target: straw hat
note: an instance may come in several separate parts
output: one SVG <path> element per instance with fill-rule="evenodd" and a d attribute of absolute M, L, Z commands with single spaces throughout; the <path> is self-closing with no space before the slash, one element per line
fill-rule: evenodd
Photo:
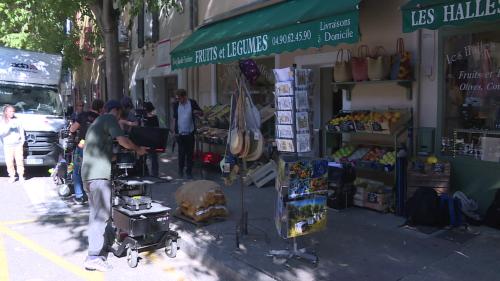
<path fill-rule="evenodd" d="M 263 150 L 263 143 L 264 145 L 262 134 L 261 135 L 259 131 L 258 137 L 259 136 L 257 140 L 256 141 L 254 137 L 252 137 L 251 142 L 251 152 L 247 155 L 246 160 L 249 161 L 253 161 L 257 160 L 261 157 Z M 255 137 L 255 132 L 254 135 Z"/>
<path fill-rule="evenodd" d="M 230 131 L 230 152 L 234 155 L 239 155 L 241 152 L 243 148 L 244 142 L 244 138 L 242 132 L 235 128 Z"/>

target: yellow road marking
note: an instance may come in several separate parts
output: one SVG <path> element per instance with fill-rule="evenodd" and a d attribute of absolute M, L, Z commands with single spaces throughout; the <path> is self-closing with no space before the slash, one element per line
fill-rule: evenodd
<path fill-rule="evenodd" d="M 0 280 L 9 280 L 9 275 L 7 259 L 6 251 L 4 246 L 4 242 L 3 235 L 0 235 Z"/>
<path fill-rule="evenodd" d="M 144 258 L 148 260 L 153 264 L 158 265 L 160 265 L 165 262 L 165 258 L 159 254 L 153 251 L 149 251 L 144 253 Z M 182 273 L 176 270 L 176 268 L 169 265 L 166 265 L 162 267 L 163 271 L 174 277 L 176 281 L 184 281 L 186 280 Z"/>
<path fill-rule="evenodd" d="M 28 248 L 46 258 L 55 264 L 64 269 L 71 272 L 76 275 L 86 280 L 93 281 L 97 281 L 104 280 L 104 275 L 99 272 L 91 272 L 87 271 L 82 268 L 71 263 L 41 246 L 37 244 L 31 240 L 16 232 L 10 229 L 3 225 L 0 225 L 0 232 L 16 240 L 21 243 Z"/>
<path fill-rule="evenodd" d="M 31 223 L 37 221 L 34 219 L 26 219 L 24 220 L 20 220 L 8 221 L 4 221 L 0 222 L 1 225 L 13 225 L 24 224 Z"/>

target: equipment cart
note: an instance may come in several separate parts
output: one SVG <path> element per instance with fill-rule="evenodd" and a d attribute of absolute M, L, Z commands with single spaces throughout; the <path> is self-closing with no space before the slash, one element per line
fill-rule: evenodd
<path fill-rule="evenodd" d="M 158 202 L 151 199 L 151 185 L 168 182 L 164 179 L 145 175 L 144 157 L 138 160 L 132 152 L 120 150 L 116 154 L 115 168 L 112 172 L 113 184 L 112 210 L 111 214 L 115 230 L 115 240 L 111 248 L 114 255 L 118 257 L 127 256 L 128 265 L 133 268 L 137 266 L 139 260 L 138 255 L 140 251 L 164 248 L 167 256 L 172 258 L 176 257 L 178 246 L 177 242 L 179 238 L 178 233 L 170 229 L 170 208 Z M 158 136 L 159 144 L 149 142 L 151 148 L 156 150 L 163 149 L 167 139 L 160 139 L 160 136 L 167 136 L 158 128 L 136 128 L 136 134 L 130 136 L 135 144 L 144 145 L 149 141 L 143 136 Z"/>
<path fill-rule="evenodd" d="M 138 262 L 138 255 L 140 251 L 164 248 L 167 256 L 171 258 L 175 258 L 178 248 L 177 240 L 180 238 L 177 232 L 170 229 L 169 225 L 170 217 L 170 208 L 152 200 L 150 196 L 143 195 L 149 193 L 147 186 L 154 183 L 161 183 L 163 179 L 152 177 L 132 177 L 128 178 L 122 178 L 115 180 L 114 189 L 115 195 L 113 199 L 112 216 L 113 221 L 116 231 L 115 242 L 112 247 L 113 254 L 118 257 L 122 257 L 126 253 L 128 265 L 133 268 L 137 266 Z"/>

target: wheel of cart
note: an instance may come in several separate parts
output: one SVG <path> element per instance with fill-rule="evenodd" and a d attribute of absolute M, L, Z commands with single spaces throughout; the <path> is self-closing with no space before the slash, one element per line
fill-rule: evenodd
<path fill-rule="evenodd" d="M 139 253 L 137 249 L 133 249 L 132 247 L 127 247 L 127 262 L 130 267 L 133 268 L 137 267 L 138 263 L 138 253 Z"/>
<path fill-rule="evenodd" d="M 167 256 L 171 258 L 175 258 L 177 254 L 178 247 L 177 242 L 177 240 L 173 240 L 172 238 L 168 238 L 166 241 L 165 246 L 165 252 Z"/>

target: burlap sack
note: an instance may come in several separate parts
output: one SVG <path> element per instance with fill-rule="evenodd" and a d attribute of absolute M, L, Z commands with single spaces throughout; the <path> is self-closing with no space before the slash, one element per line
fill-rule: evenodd
<path fill-rule="evenodd" d="M 207 220 L 211 218 L 218 217 L 225 217 L 228 215 L 228 211 L 226 207 L 222 205 L 215 205 L 207 208 L 202 208 L 195 211 L 186 211 L 181 208 L 181 212 L 185 215 L 189 217 L 198 222 Z"/>
<path fill-rule="evenodd" d="M 225 205 L 226 203 L 225 197 L 219 185 L 213 181 L 201 180 L 193 181 L 186 183 L 177 189 L 175 196 L 176 202 L 181 210 L 185 214 L 193 214 L 202 209 L 205 209 L 211 206 L 218 205 Z"/>

